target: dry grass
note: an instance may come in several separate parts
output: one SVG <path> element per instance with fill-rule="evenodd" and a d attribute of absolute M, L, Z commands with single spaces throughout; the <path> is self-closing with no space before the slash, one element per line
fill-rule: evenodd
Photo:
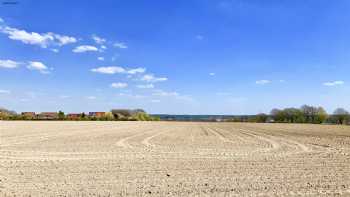
<path fill-rule="evenodd" d="M 350 195 L 350 127 L 342 126 L 311 125 L 218 123 L 133 122 L 0 122 L 0 196 L 59 196 L 211 196 L 270 196 L 274 195 L 283 196 L 305 195 L 310 196 L 331 195 Z"/>

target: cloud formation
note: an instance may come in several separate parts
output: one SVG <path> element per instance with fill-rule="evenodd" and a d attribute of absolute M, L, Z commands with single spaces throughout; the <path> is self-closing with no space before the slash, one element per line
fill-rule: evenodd
<path fill-rule="evenodd" d="M 127 71 L 128 74 L 132 74 L 143 73 L 147 70 L 144 68 L 134 68 L 136 69 L 131 69 Z"/>
<path fill-rule="evenodd" d="M 152 74 L 147 74 L 145 75 L 140 79 L 143 81 L 149 82 L 153 82 L 153 83 L 155 82 L 159 82 L 166 81 L 169 79 L 165 77 L 156 77 Z"/>
<path fill-rule="evenodd" d="M 98 36 L 96 35 L 92 35 L 92 39 L 98 44 L 104 44 L 106 41 L 106 39 Z"/>
<path fill-rule="evenodd" d="M 346 82 L 342 81 L 336 80 L 338 81 L 328 82 L 323 83 L 324 86 L 337 86 L 342 85 Z"/>
<path fill-rule="evenodd" d="M 117 83 L 113 83 L 112 82 L 111 87 L 119 89 L 125 88 L 129 85 L 127 83 L 123 83 L 119 82 Z"/>
<path fill-rule="evenodd" d="M 11 60 L 0 60 L 0 68 L 6 68 L 11 69 L 19 67 L 22 63 Z"/>
<path fill-rule="evenodd" d="M 147 84 L 143 85 L 138 85 L 135 87 L 142 89 L 150 89 L 154 88 L 154 85 L 152 84 Z"/>
<path fill-rule="evenodd" d="M 263 85 L 271 83 L 271 81 L 269 80 L 259 80 L 255 82 L 255 83 L 259 85 Z"/>
<path fill-rule="evenodd" d="M 109 74 L 124 73 L 125 71 L 125 69 L 121 67 L 115 66 L 111 66 L 109 67 L 100 67 L 92 69 L 90 70 L 93 72 L 95 72 L 105 74 Z"/>
<path fill-rule="evenodd" d="M 128 48 L 128 47 L 125 43 L 121 42 L 116 42 L 112 45 L 117 48 L 124 49 Z"/>
<path fill-rule="evenodd" d="M 0 89 L 0 94 L 9 94 L 12 93 L 8 90 L 4 90 Z"/>
<path fill-rule="evenodd" d="M 28 31 L 15 28 L 6 25 L 2 25 L 0 24 L 0 32 L 9 36 L 7 37 L 12 40 L 20 41 L 25 44 L 36 45 L 41 47 L 42 48 L 46 48 L 50 46 L 61 46 L 77 42 L 77 39 L 74 37 L 65 35 L 61 35 L 56 33 L 50 32 L 45 33 L 29 32 Z M 0 23 L 5 23 L 4 22 L 4 20 L 0 18 Z"/>
<path fill-rule="evenodd" d="M 80 45 L 82 46 L 78 46 L 72 50 L 74 53 L 80 53 L 89 52 L 93 52 L 98 51 L 98 48 L 94 47 L 96 46 L 86 45 Z"/>
<path fill-rule="evenodd" d="M 27 67 L 30 70 L 36 70 L 43 74 L 47 74 L 49 73 L 48 69 L 49 68 L 42 63 L 43 62 L 33 61 L 29 61 Z"/>
<path fill-rule="evenodd" d="M 138 68 L 130 69 L 128 70 L 122 67 L 118 66 L 111 66 L 107 67 L 100 67 L 91 69 L 92 72 L 95 72 L 103 74 L 127 74 L 134 75 L 132 74 L 142 73 L 146 71 L 146 69 L 144 68 Z"/>

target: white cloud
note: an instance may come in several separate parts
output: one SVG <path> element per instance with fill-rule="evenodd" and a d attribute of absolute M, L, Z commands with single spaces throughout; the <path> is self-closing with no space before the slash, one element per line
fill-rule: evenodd
<path fill-rule="evenodd" d="M 150 101 L 153 103 L 159 103 L 161 101 L 157 99 L 154 99 Z"/>
<path fill-rule="evenodd" d="M 117 48 L 124 49 L 128 48 L 128 47 L 125 43 L 121 42 L 116 42 L 112 45 Z"/>
<path fill-rule="evenodd" d="M 57 53 L 59 52 L 59 49 L 51 49 L 52 52 Z"/>
<path fill-rule="evenodd" d="M 0 60 L 0 68 L 11 68 L 9 69 L 14 68 L 16 68 L 20 66 L 20 64 L 21 64 L 23 63 L 13 61 L 11 60 Z"/>
<path fill-rule="evenodd" d="M 151 82 L 159 82 L 166 81 L 169 79 L 165 77 L 159 77 L 161 78 L 156 77 L 152 74 L 146 74 L 148 75 L 144 75 L 141 79 L 142 81 Z"/>
<path fill-rule="evenodd" d="M 98 51 L 98 48 L 94 47 L 96 46 L 86 45 L 80 45 L 82 46 L 77 46 L 76 48 L 72 50 L 74 53 L 80 53 L 92 51 L 92 52 L 97 51 Z"/>
<path fill-rule="evenodd" d="M 92 39 L 98 44 L 102 44 L 106 42 L 106 39 L 100 37 L 96 35 L 92 35 Z"/>
<path fill-rule="evenodd" d="M 210 76 L 215 76 L 215 73 L 211 72 L 213 73 L 209 73 Z"/>
<path fill-rule="evenodd" d="M 4 21 L 0 16 L 0 23 L 4 23 Z"/>
<path fill-rule="evenodd" d="M 125 88 L 129 85 L 127 83 L 123 83 L 119 82 L 117 83 L 113 83 L 112 82 L 111 87 L 121 89 L 121 88 Z"/>
<path fill-rule="evenodd" d="M 283 80 L 279 80 L 280 83 L 285 83 L 287 81 Z"/>
<path fill-rule="evenodd" d="M 59 98 L 64 99 L 70 98 L 70 96 L 66 95 L 62 95 L 60 96 L 59 97 Z"/>
<path fill-rule="evenodd" d="M 101 49 L 105 50 L 103 49 L 107 49 L 108 48 L 104 45 L 102 45 L 101 48 Z"/>
<path fill-rule="evenodd" d="M 121 67 L 115 66 L 112 66 L 108 67 L 102 67 L 91 69 L 92 72 L 102 73 L 105 74 L 109 74 L 124 73 L 125 71 L 125 69 Z"/>
<path fill-rule="evenodd" d="M 132 74 L 143 73 L 147 70 L 144 68 L 134 68 L 136 69 L 131 69 L 127 71 L 128 74 Z"/>
<path fill-rule="evenodd" d="M 139 73 L 143 73 L 147 70 L 144 68 L 137 68 L 126 70 L 125 68 L 117 66 L 110 66 L 108 67 L 100 67 L 92 69 L 91 70 L 92 72 L 96 72 L 106 74 L 115 74 L 120 73 L 127 74 L 131 75 Z"/>
<path fill-rule="evenodd" d="M 128 97 L 134 99 L 138 99 L 145 98 L 148 96 L 135 94 L 125 93 L 119 93 L 118 96 Z"/>
<path fill-rule="evenodd" d="M 323 83 L 323 85 L 328 86 L 335 86 L 342 85 L 346 82 L 342 81 L 341 81 L 337 80 L 339 81 L 327 82 Z"/>
<path fill-rule="evenodd" d="M 168 92 L 161 90 L 155 90 L 155 92 L 151 95 L 156 96 L 165 96 L 163 97 L 170 96 L 178 96 L 180 95 L 176 92 Z"/>
<path fill-rule="evenodd" d="M 0 94 L 9 94 L 12 93 L 8 90 L 1 90 L 0 88 Z"/>
<path fill-rule="evenodd" d="M 28 69 L 32 70 L 36 70 L 40 72 L 41 73 L 45 74 L 49 73 L 48 68 L 49 67 L 45 66 L 42 62 L 33 61 L 29 61 L 27 67 Z"/>
<path fill-rule="evenodd" d="M 68 44 L 77 42 L 77 39 L 73 37 L 68 36 L 64 36 L 57 34 L 52 34 L 58 41 L 58 45 L 61 46 Z"/>
<path fill-rule="evenodd" d="M 56 46 L 61 46 L 77 42 L 77 39 L 73 37 L 57 34 L 51 32 L 45 33 L 29 32 L 15 28 L 14 28 L 6 26 L 4 27 L 0 27 L 0 32 L 7 34 L 9 39 L 20 41 L 26 44 L 35 45 L 37 45 L 43 48 L 46 48 L 53 45 Z"/>
<path fill-rule="evenodd" d="M 169 92 L 161 90 L 157 89 L 159 90 L 154 90 L 152 94 L 154 96 L 163 97 L 172 98 L 177 100 L 186 101 L 192 102 L 195 101 L 191 96 L 187 95 L 182 95 L 177 92 L 173 91 L 174 92 Z"/>
<path fill-rule="evenodd" d="M 104 61 L 106 59 L 103 57 L 98 57 L 97 59 L 101 61 Z"/>
<path fill-rule="evenodd" d="M 204 36 L 200 35 L 196 35 L 195 39 L 196 38 L 198 40 L 203 40 L 204 38 Z"/>
<path fill-rule="evenodd" d="M 259 85 L 263 85 L 271 83 L 271 81 L 269 80 L 259 80 L 255 82 L 255 83 Z"/>
<path fill-rule="evenodd" d="M 144 85 L 138 85 L 135 87 L 142 89 L 150 89 L 154 88 L 154 85 L 152 84 L 148 84 Z"/>
<path fill-rule="evenodd" d="M 97 99 L 96 98 L 95 96 L 87 96 L 86 99 L 93 100 Z"/>

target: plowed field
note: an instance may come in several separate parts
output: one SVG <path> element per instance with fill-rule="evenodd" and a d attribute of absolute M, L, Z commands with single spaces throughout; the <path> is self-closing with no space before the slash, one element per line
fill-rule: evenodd
<path fill-rule="evenodd" d="M 81 122 L 1 121 L 0 126 L 0 196 L 334 196 L 339 195 L 350 196 L 350 126 L 286 124 L 210 123 L 172 122 Z"/>

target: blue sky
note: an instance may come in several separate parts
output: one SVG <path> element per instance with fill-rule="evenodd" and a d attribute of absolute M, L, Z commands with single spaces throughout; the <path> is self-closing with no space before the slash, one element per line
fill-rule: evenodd
<path fill-rule="evenodd" d="M 263 112 L 268 113 L 273 107 L 298 107 L 304 104 L 324 106 L 329 113 L 339 106 L 349 109 L 350 91 L 349 84 L 350 24 L 350 1 L 308 0 L 303 1 L 271 0 L 266 1 L 252 0 L 221 0 L 133 1 L 41 1 L 19 0 L 17 4 L 0 4 L 0 106 L 19 111 L 50 111 L 63 110 L 67 112 L 94 111 L 107 111 L 113 108 L 142 108 L 151 113 L 192 114 L 253 114 Z"/>

